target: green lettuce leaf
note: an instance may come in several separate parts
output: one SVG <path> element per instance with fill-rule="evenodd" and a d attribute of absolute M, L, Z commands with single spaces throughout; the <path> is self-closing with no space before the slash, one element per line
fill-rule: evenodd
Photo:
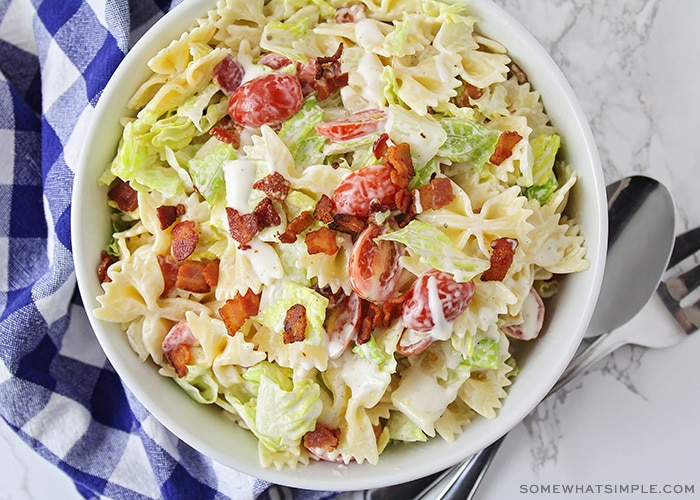
<path fill-rule="evenodd" d="M 265 447 L 274 452 L 289 449 L 297 448 L 304 434 L 314 429 L 316 421 L 322 410 L 322 404 L 320 400 L 320 387 L 313 381 L 306 379 L 296 382 L 290 390 L 285 390 L 273 379 L 263 373 L 260 377 L 256 396 L 245 403 L 227 395 L 227 399 L 243 419 L 247 425 Z"/>
<path fill-rule="evenodd" d="M 310 94 L 304 101 L 300 110 L 284 123 L 278 134 L 280 138 L 288 147 L 294 160 L 297 171 L 301 171 L 309 165 L 322 163 L 325 156 L 323 152 L 323 146 L 326 139 L 316 132 L 315 126 L 323 120 L 326 112 L 320 107 L 314 94 Z"/>
<path fill-rule="evenodd" d="M 557 154 L 560 147 L 560 137 L 556 134 L 543 134 L 531 141 L 534 160 L 533 167 L 533 185 L 524 189 L 524 193 L 528 198 L 537 200 L 540 204 L 544 204 L 551 195 L 558 188 L 558 182 L 554 170 L 554 166 Z"/>
<path fill-rule="evenodd" d="M 495 339 L 485 338 L 480 340 L 476 343 L 470 356 L 462 361 L 462 364 L 468 366 L 473 369 L 497 369 L 499 366 L 499 356 L 498 343 Z"/>
<path fill-rule="evenodd" d="M 491 264 L 487 260 L 467 255 L 461 249 L 457 248 L 448 236 L 436 227 L 428 223 L 415 219 L 403 228 L 380 236 L 376 239 L 394 241 L 404 244 L 410 252 L 418 256 L 421 261 L 428 266 L 452 274 L 456 282 L 467 282 L 488 268 Z"/>
<path fill-rule="evenodd" d="M 476 169 L 481 169 L 494 152 L 500 135 L 499 131 L 490 129 L 473 121 L 461 118 L 441 118 L 440 123 L 447 137 L 436 154 L 454 162 L 470 162 Z"/>
<path fill-rule="evenodd" d="M 187 372 L 185 376 L 175 378 L 176 383 L 182 387 L 190 397 L 199 403 L 204 404 L 212 404 L 217 400 L 219 387 L 209 367 L 204 367 L 196 365 L 187 365 Z"/>
<path fill-rule="evenodd" d="M 225 198 L 225 182 L 223 170 L 223 165 L 228 161 L 236 158 L 235 150 L 229 144 L 221 143 L 208 154 L 200 158 L 194 158 L 189 161 L 188 168 L 193 183 L 209 205 L 213 205 Z"/>

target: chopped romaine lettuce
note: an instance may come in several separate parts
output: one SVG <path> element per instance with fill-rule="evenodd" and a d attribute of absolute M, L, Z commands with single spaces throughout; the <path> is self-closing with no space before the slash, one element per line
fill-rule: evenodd
<path fill-rule="evenodd" d="M 461 249 L 457 248 L 450 238 L 439 229 L 431 224 L 415 219 L 404 227 L 376 238 L 382 240 L 396 241 L 405 245 L 410 252 L 418 256 L 422 262 L 429 266 L 452 274 L 455 281 L 460 282 L 469 281 L 489 267 L 490 263 L 484 259 L 467 255 Z"/>
<path fill-rule="evenodd" d="M 473 369 L 497 369 L 499 366 L 499 355 L 498 343 L 496 340 L 488 338 L 483 338 L 476 343 L 470 356 L 462 361 L 462 364 L 466 365 Z"/>
<path fill-rule="evenodd" d="M 490 129 L 471 120 L 460 118 L 441 118 L 440 123 L 446 134 L 446 139 L 436 154 L 454 162 L 469 162 L 477 169 L 481 169 L 494 152 L 500 135 L 500 131 Z"/>
<path fill-rule="evenodd" d="M 297 171 L 301 172 L 309 165 L 320 163 L 324 160 L 323 147 L 325 140 L 315 129 L 315 125 L 321 122 L 325 116 L 325 111 L 320 107 L 314 94 L 310 94 L 305 100 L 300 110 L 284 123 L 278 134 L 280 138 L 288 147 L 293 157 Z"/>
<path fill-rule="evenodd" d="M 189 163 L 189 171 L 194 185 L 207 202 L 212 206 L 225 198 L 225 185 L 223 169 L 223 165 L 228 161 L 236 158 L 235 150 L 229 144 L 221 143 L 207 155 L 200 158 L 193 158 Z"/>
<path fill-rule="evenodd" d="M 205 404 L 211 404 L 215 402 L 218 396 L 219 385 L 214 378 L 210 367 L 206 367 L 195 365 L 187 365 L 187 374 L 183 377 L 176 377 L 175 380 L 187 393 L 191 398 L 200 403 Z"/>
<path fill-rule="evenodd" d="M 555 159 L 560 146 L 560 137 L 556 134 L 542 134 L 531 141 L 531 145 L 534 159 L 533 170 L 533 185 L 524 189 L 524 193 L 528 198 L 537 200 L 540 204 L 544 204 L 551 195 L 558 188 L 558 182 L 554 170 Z"/>

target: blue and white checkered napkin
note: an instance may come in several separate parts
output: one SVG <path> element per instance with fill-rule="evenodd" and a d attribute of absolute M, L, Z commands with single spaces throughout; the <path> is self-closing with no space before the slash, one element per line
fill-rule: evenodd
<path fill-rule="evenodd" d="M 268 484 L 223 467 L 198 453 L 165 430 L 123 386 L 106 359 L 91 330 L 78 297 L 72 259 L 70 231 L 71 187 L 83 137 L 102 89 L 136 37 L 174 4 L 168 0 L 0 0 L 0 415 L 39 454 L 69 475 L 84 498 L 269 498 Z M 333 497 L 333 493 L 287 490 L 285 497 L 316 499 Z"/>

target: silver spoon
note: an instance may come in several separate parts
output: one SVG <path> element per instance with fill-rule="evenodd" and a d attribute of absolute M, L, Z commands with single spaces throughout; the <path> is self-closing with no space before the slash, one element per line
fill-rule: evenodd
<path fill-rule="evenodd" d="M 643 176 L 631 176 L 610 184 L 607 188 L 609 225 L 607 258 L 601 292 L 585 337 L 595 337 L 618 328 L 633 318 L 650 299 L 657 287 L 666 268 L 674 241 L 674 204 L 666 188 L 656 180 Z M 471 499 L 506 435 L 466 461 L 451 468 L 437 476 L 427 487 L 414 497 L 420 479 L 410 484 L 415 488 L 410 492 L 408 484 L 377 489 L 367 493 L 364 498 L 375 500 L 395 498 L 398 493 L 403 498 L 426 499 Z M 579 373 L 574 360 L 551 391 L 550 395 Z M 640 240 L 645 247 L 640 250 Z"/>

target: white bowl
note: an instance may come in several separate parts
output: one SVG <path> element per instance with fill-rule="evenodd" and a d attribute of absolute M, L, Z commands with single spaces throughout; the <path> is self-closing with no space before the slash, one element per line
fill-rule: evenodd
<path fill-rule="evenodd" d="M 580 175 L 567 209 L 580 222 L 586 242 L 591 267 L 586 271 L 566 277 L 547 318 L 546 331 L 518 360 L 521 370 L 496 418 L 492 420 L 480 418 L 469 424 L 455 442 L 448 443 L 439 438 L 422 443 L 393 446 L 382 454 L 378 465 L 361 464 L 339 465 L 326 462 L 316 462 L 294 469 L 265 469 L 258 464 L 257 439 L 251 433 L 232 424 L 218 408 L 195 403 L 170 379 L 160 376 L 153 363 L 142 363 L 131 349 L 119 325 L 97 320 L 92 314 L 101 290 L 96 271 L 101 251 L 110 234 L 109 211 L 106 205 L 106 189 L 98 188 L 97 179 L 114 156 L 121 133 L 120 117 L 130 113 L 125 104 L 148 75 L 147 61 L 159 50 L 192 26 L 194 20 L 216 4 L 215 0 L 183 2 L 146 32 L 117 69 L 101 96 L 86 137 L 74 185 L 72 215 L 72 240 L 77 278 L 86 310 L 97 338 L 114 368 L 129 389 L 162 424 L 185 442 L 209 457 L 238 471 L 279 484 L 318 490 L 355 490 L 396 484 L 428 475 L 453 465 L 492 443 L 525 418 L 543 398 L 565 368 L 577 348 L 589 322 L 599 291 L 604 265 L 607 234 L 607 212 L 604 180 L 592 134 L 577 99 L 562 73 L 539 43 L 509 15 L 489 0 L 468 0 L 469 9 L 482 20 L 477 25 L 479 32 L 504 44 L 513 59 L 523 68 L 534 88 L 539 91 L 552 122 L 562 138 L 563 154 Z"/>

